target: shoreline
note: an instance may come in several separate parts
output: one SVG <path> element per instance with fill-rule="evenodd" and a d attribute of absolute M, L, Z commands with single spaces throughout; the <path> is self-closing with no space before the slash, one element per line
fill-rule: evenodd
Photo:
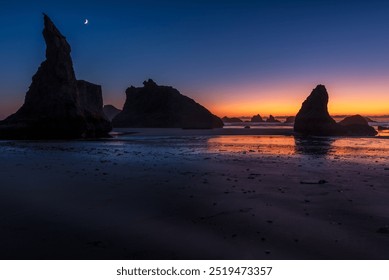
<path fill-rule="evenodd" d="M 114 139 L 121 136 L 178 136 L 182 137 L 185 136 L 229 136 L 227 135 L 236 136 L 276 136 L 292 136 L 304 138 L 333 139 L 361 138 L 384 139 L 389 139 L 389 135 L 382 133 L 375 136 L 305 136 L 294 132 L 293 127 L 287 128 L 280 128 L 276 126 L 270 128 L 259 128 L 253 127 L 249 129 L 241 128 L 226 128 L 204 129 L 192 129 L 170 128 L 115 128 L 111 133 Z"/>
<path fill-rule="evenodd" d="M 336 145 L 313 141 L 297 147 L 292 137 L 263 137 L 272 141 L 259 144 L 255 142 L 211 142 L 201 137 L 174 137 L 163 141 L 157 137 L 130 136 L 130 141 L 113 138 L 107 141 L 36 142 L 30 141 L 0 142 L 0 175 L 2 179 L 0 192 L 0 238 L 2 247 L 0 259 L 387 259 L 389 255 L 389 235 L 378 232 L 389 224 L 387 205 L 389 190 L 386 185 L 389 174 L 386 156 L 371 156 L 360 162 L 359 150 L 340 149 L 339 155 L 330 152 Z"/>

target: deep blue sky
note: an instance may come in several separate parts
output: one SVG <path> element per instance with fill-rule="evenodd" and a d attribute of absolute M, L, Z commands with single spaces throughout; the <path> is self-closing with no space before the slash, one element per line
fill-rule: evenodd
<path fill-rule="evenodd" d="M 120 107 L 124 101 L 124 90 L 130 85 L 140 86 L 142 81 L 150 77 L 159 83 L 171 85 L 220 114 L 283 113 L 296 110 L 310 90 L 318 83 L 325 83 L 332 94 L 335 113 L 350 110 L 345 107 L 347 103 L 355 101 L 355 110 L 361 110 L 367 103 L 372 113 L 389 113 L 389 4 L 382 1 L 210 1 L 65 1 L 61 3 L 53 1 L 0 1 L 0 119 L 19 108 L 33 76 L 44 57 L 45 45 L 41 34 L 43 26 L 42 12 L 47 13 L 72 45 L 72 55 L 77 78 L 103 85 L 105 103 L 113 103 Z M 82 25 L 85 18 L 90 20 L 89 26 Z"/>

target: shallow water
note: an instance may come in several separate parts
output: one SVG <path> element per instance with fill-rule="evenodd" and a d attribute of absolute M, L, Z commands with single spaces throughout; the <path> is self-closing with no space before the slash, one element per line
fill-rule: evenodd
<path fill-rule="evenodd" d="M 381 163 L 389 159 L 389 138 L 376 137 L 354 138 L 320 137 L 307 137 L 285 136 L 280 135 L 274 136 L 233 135 L 185 136 L 147 136 L 135 134 L 130 134 L 109 139 L 93 141 L 0 141 L 0 152 L 6 154 L 15 150 L 34 151 L 38 153 L 43 150 L 50 151 L 86 152 L 90 155 L 97 154 L 115 158 L 117 153 L 151 153 L 154 158 L 165 154 L 186 155 L 208 154 L 229 155 L 243 155 L 255 157 L 263 155 L 272 156 L 278 156 L 319 157 L 324 159 L 335 160 L 359 161 L 370 163 Z"/>
<path fill-rule="evenodd" d="M 283 118 L 279 118 L 280 122 L 280 123 L 252 122 L 247 121 L 242 123 L 227 123 L 225 124 L 225 128 L 243 129 L 247 126 L 250 126 L 251 128 L 282 129 L 292 129 L 294 124 L 286 123 L 284 123 L 285 119 Z M 389 137 L 389 130 L 382 131 L 378 131 L 378 126 L 380 126 L 389 127 L 389 118 L 385 117 L 370 117 L 375 121 L 368 124 L 374 128 L 380 133 L 376 136 L 382 136 Z M 341 117 L 334 117 L 335 121 L 338 122 L 342 121 L 345 118 Z"/>
<path fill-rule="evenodd" d="M 308 138 L 289 136 L 220 136 L 207 139 L 208 150 L 213 152 L 230 153 L 244 153 L 288 156 L 293 155 L 319 156 L 331 159 L 340 157 L 345 159 L 354 160 L 372 161 L 389 159 L 389 139 L 375 138 Z"/>
<path fill-rule="evenodd" d="M 336 159 L 351 161 L 357 161 L 371 163 L 381 163 L 389 158 L 389 139 L 377 137 L 365 137 L 361 138 L 357 137 L 344 138 L 336 137 L 307 137 L 285 136 L 273 136 L 233 135 L 207 136 L 138 136 L 136 134 L 128 136 L 116 138 L 111 144 L 117 146 L 127 146 L 150 149 L 154 151 L 179 152 L 185 154 L 199 154 L 199 153 L 224 155 L 222 154 L 256 156 L 264 155 L 271 156 L 279 156 L 318 157 L 331 160 Z"/>
<path fill-rule="evenodd" d="M 388 239 L 376 231 L 387 224 L 388 178 L 389 139 L 376 138 L 305 138 L 289 136 L 265 136 L 175 135 L 165 136 L 137 134 L 125 134 L 114 138 L 91 141 L 0 141 L 0 182 L 1 237 L 4 244 L 0 256 L 10 259 L 81 259 L 180 258 L 184 259 L 237 258 L 270 258 L 266 252 L 271 251 L 271 259 L 313 259 L 318 258 L 341 259 L 387 259 Z M 325 184 L 317 184 L 324 179 Z"/>

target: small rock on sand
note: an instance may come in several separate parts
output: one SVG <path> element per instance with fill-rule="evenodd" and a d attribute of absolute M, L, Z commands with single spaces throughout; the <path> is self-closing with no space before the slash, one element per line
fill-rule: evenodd
<path fill-rule="evenodd" d="M 377 233 L 385 234 L 389 234 L 389 226 L 385 226 L 380 228 L 377 230 Z"/>
<path fill-rule="evenodd" d="M 309 181 L 300 181 L 300 184 L 324 184 L 329 183 L 325 180 L 313 181 L 307 180 Z"/>

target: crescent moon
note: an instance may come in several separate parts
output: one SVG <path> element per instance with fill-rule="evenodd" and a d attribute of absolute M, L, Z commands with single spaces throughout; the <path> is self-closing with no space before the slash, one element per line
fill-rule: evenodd
<path fill-rule="evenodd" d="M 89 22 L 88 18 L 87 20 L 86 18 L 84 23 L 86 26 Z"/>

